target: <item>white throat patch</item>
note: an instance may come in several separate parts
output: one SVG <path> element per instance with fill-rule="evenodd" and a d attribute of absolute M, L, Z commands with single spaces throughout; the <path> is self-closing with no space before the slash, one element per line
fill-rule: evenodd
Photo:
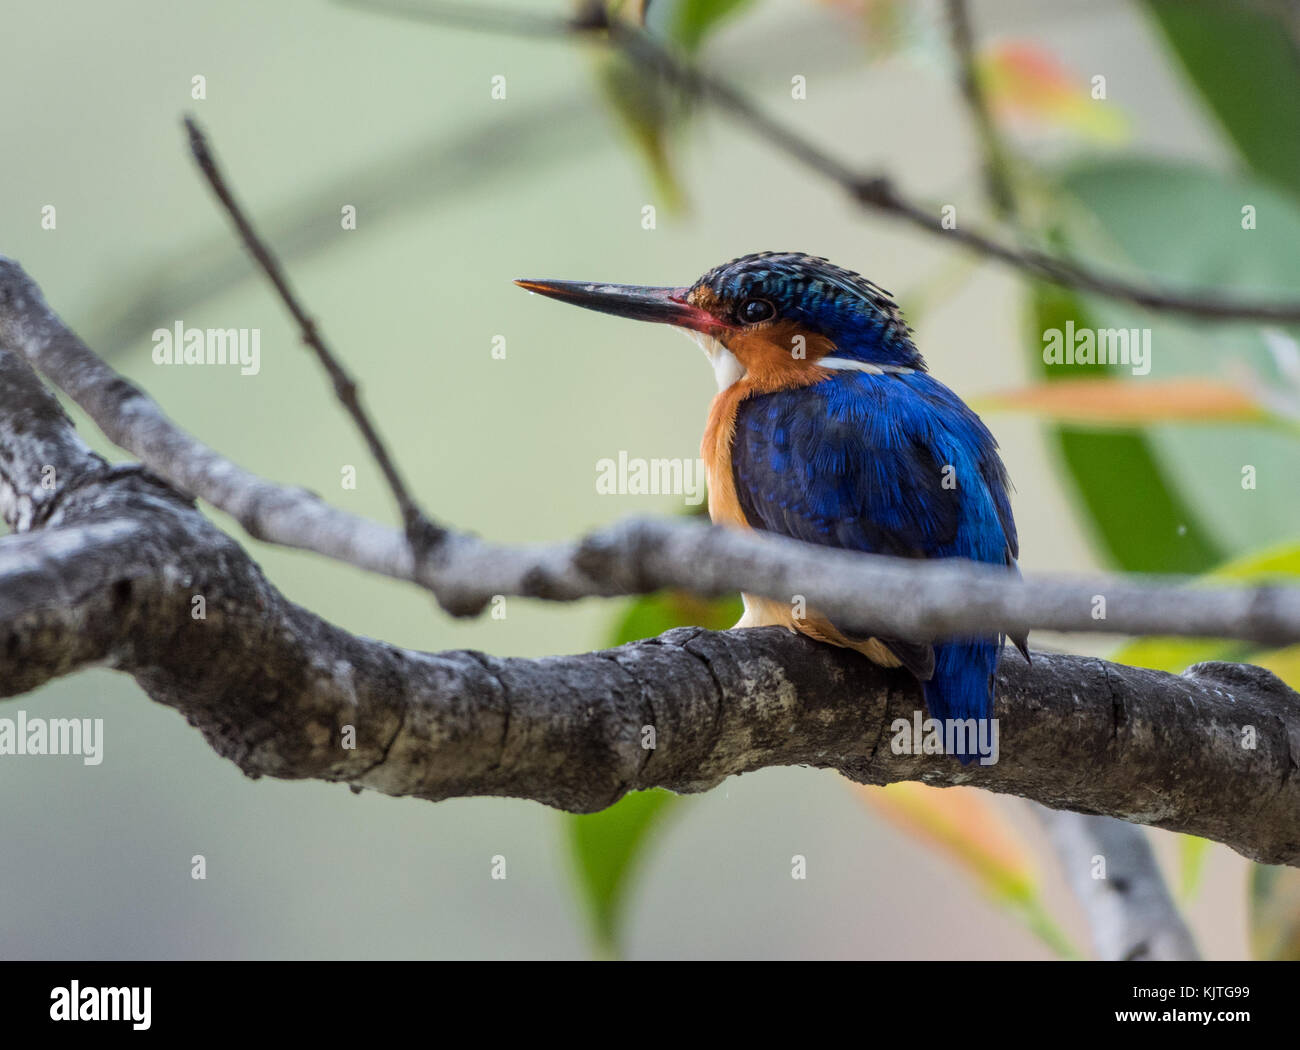
<path fill-rule="evenodd" d="M 716 338 L 708 334 L 688 329 L 679 329 L 696 343 L 708 358 L 713 368 L 719 392 L 726 389 L 745 376 L 745 370 L 736 357 Z"/>

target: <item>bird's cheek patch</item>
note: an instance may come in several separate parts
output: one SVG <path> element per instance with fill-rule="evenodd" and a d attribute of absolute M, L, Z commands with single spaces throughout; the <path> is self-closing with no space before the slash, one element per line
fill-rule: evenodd
<path fill-rule="evenodd" d="M 778 322 L 730 334 L 722 341 L 740 362 L 755 385 L 768 391 L 808 385 L 825 377 L 825 370 L 817 367 L 816 362 L 836 350 L 834 343 L 823 335 L 812 333 L 791 321 Z"/>

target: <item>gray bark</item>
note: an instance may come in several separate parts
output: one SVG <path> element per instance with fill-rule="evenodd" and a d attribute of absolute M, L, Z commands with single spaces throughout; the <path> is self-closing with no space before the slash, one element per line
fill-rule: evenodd
<path fill-rule="evenodd" d="M 1154 961 L 1193 960 L 1200 957 L 1191 934 L 1168 891 L 1145 833 L 1137 826 L 1113 818 L 1035 807 L 1036 813 L 1052 839 L 1066 879 L 1085 913 L 1098 958 L 1116 961 Z"/>

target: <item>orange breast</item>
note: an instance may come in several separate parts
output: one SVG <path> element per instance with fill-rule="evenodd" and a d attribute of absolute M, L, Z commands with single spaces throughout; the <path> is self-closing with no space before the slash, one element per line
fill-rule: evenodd
<path fill-rule="evenodd" d="M 816 334 L 806 333 L 787 323 L 778 323 L 756 331 L 730 334 L 723 343 L 745 370 L 743 377 L 717 394 L 712 402 L 701 450 L 707 473 L 710 515 L 714 523 L 749 528 L 736 495 L 731 453 L 739 405 L 747 397 L 810 385 L 830 377 L 833 373 L 815 362 L 834 350 L 834 345 L 826 338 Z"/>
<path fill-rule="evenodd" d="M 742 380 L 719 392 L 713 400 L 701 446 L 701 455 L 706 467 L 710 518 L 716 524 L 744 528 L 751 528 L 740 507 L 735 484 L 731 453 L 739 404 L 750 392 Z"/>

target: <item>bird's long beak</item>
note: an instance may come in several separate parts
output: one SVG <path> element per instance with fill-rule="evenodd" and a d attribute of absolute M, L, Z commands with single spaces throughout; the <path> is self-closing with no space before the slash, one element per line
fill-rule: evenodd
<path fill-rule="evenodd" d="M 690 289 L 682 288 L 600 284 L 566 281 L 520 279 L 513 282 L 522 288 L 575 305 L 625 318 L 669 324 L 708 333 L 729 326 L 709 312 L 693 305 L 685 299 Z"/>

